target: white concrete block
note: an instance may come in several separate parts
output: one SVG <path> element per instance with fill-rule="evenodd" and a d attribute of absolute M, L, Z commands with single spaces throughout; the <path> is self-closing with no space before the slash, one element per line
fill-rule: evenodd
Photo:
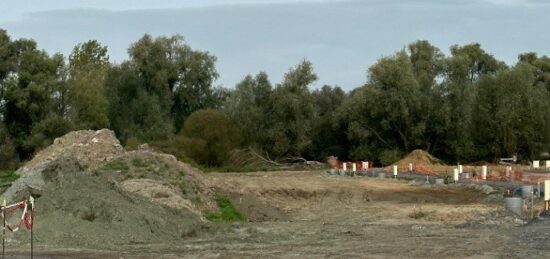
<path fill-rule="evenodd" d="M 459 178 L 459 172 L 458 168 L 455 168 L 453 171 L 453 178 L 455 182 L 458 182 Z"/>
<path fill-rule="evenodd" d="M 538 160 L 534 160 L 533 163 L 533 168 L 539 168 L 540 166 L 540 161 Z"/>

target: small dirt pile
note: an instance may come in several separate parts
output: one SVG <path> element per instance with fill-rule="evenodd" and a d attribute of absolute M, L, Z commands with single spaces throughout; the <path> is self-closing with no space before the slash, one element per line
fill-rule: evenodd
<path fill-rule="evenodd" d="M 120 155 L 124 152 L 123 148 L 113 132 L 106 129 L 95 131 L 89 130 L 75 131 L 71 132 L 59 138 L 55 139 L 53 144 L 38 153 L 33 159 L 17 170 L 17 174 L 23 175 L 29 171 L 33 170 L 42 166 L 47 163 L 60 158 L 73 157 L 86 169 L 94 169 Z"/>
<path fill-rule="evenodd" d="M 168 242 L 181 239 L 196 232 L 201 224 L 199 218 L 196 214 L 185 209 L 174 209 L 127 192 L 117 183 L 100 176 L 81 171 L 66 171 L 67 168 L 79 168 L 80 164 L 68 165 L 77 162 L 73 160 L 60 159 L 50 162 L 44 174 L 44 188 L 41 196 L 36 199 L 37 221 L 34 229 L 35 239 L 37 243 L 52 245 L 98 248 L 115 248 L 120 245 L 124 245 Z M 18 233 L 14 236 L 24 243 L 28 242 L 28 235 Z"/>
<path fill-rule="evenodd" d="M 413 163 L 413 166 L 417 165 L 426 166 L 430 166 L 443 165 L 442 161 L 434 157 L 427 152 L 423 150 L 417 149 L 408 154 L 408 155 L 401 160 L 394 164 L 404 168 L 408 167 L 409 163 Z"/>

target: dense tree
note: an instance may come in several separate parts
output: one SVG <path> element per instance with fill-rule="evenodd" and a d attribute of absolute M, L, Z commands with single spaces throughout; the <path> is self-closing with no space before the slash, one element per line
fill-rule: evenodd
<path fill-rule="evenodd" d="M 535 79 L 535 84 L 540 85 L 544 87 L 550 92 L 550 58 L 547 56 L 538 57 L 537 53 L 532 53 L 519 54 L 519 63 L 528 64 L 532 66 Z"/>
<path fill-rule="evenodd" d="M 169 112 L 163 109 L 159 103 L 161 98 L 147 91 L 141 80 L 135 72 L 132 62 L 125 62 L 112 68 L 107 76 L 105 87 L 108 93 L 109 107 L 109 117 L 111 128 L 114 129 L 121 141 L 125 142 L 130 138 L 136 138 L 142 142 L 163 139 L 173 133 L 173 125 L 170 119 Z"/>
<path fill-rule="evenodd" d="M 342 112 L 348 121 L 348 135 L 354 146 L 351 156 L 356 159 L 364 159 L 375 156 L 381 152 L 397 149 L 407 152 L 418 147 L 423 143 L 426 124 L 423 107 L 423 95 L 420 87 L 414 76 L 412 64 L 406 52 L 402 51 L 390 57 L 383 58 L 375 65 L 369 69 L 369 82 L 354 95 Z"/>
<path fill-rule="evenodd" d="M 17 74 L 3 81 L 4 99 L 4 121 L 19 155 L 24 159 L 29 158 L 36 149 L 48 145 L 55 138 L 71 129 L 63 118 L 65 106 L 64 101 L 66 97 L 66 86 L 63 80 L 64 61 L 62 56 L 57 54 L 50 57 L 46 52 L 37 49 L 35 41 L 30 40 L 18 40 L 12 43 L 17 62 Z"/>
<path fill-rule="evenodd" d="M 224 91 L 217 90 L 212 87 L 213 82 L 218 76 L 214 66 L 216 58 L 208 53 L 194 50 L 186 44 L 181 36 L 163 37 L 153 38 L 147 34 L 129 47 L 130 60 L 114 68 L 108 77 L 106 84 L 110 99 L 110 122 L 123 140 L 133 136 L 145 141 L 166 137 L 182 126 L 184 120 L 191 112 L 208 107 L 215 107 L 222 102 L 217 98 L 225 98 Z"/>
<path fill-rule="evenodd" d="M 69 72 L 70 78 L 68 82 L 70 99 L 70 105 L 69 117 L 77 129 L 99 129 L 109 127 L 108 108 L 108 102 L 104 88 L 106 75 L 110 66 L 109 59 L 107 52 L 107 47 L 103 46 L 95 40 L 91 40 L 76 46 L 69 57 Z"/>
<path fill-rule="evenodd" d="M 314 102 L 309 88 L 311 84 L 317 80 L 317 76 L 314 72 L 311 62 L 305 60 L 285 74 L 283 82 L 274 89 L 269 102 L 269 113 L 271 117 L 270 126 L 265 134 L 268 140 L 265 149 L 275 156 L 279 157 L 287 155 L 300 155 L 306 153 L 311 147 L 311 138 L 312 122 L 316 119 L 315 115 Z"/>
<path fill-rule="evenodd" d="M 338 109 L 342 104 L 347 96 L 344 90 L 337 86 L 333 87 L 326 85 L 312 92 L 315 108 L 316 120 L 312 121 L 313 126 L 311 135 L 312 145 L 310 152 L 307 156 L 320 161 L 324 161 L 327 157 L 332 155 L 343 158 L 347 156 L 347 140 L 345 132 L 338 123 L 337 118 L 337 113 Z"/>
<path fill-rule="evenodd" d="M 547 111 L 550 111 L 549 95 L 545 87 L 534 83 L 533 69 L 530 65 L 520 64 L 510 70 L 502 70 L 493 75 L 484 76 L 477 85 L 478 93 L 473 118 L 476 126 L 474 131 L 479 158 L 487 157 L 496 158 L 518 154 L 522 158 L 531 159 L 548 148 L 550 134 Z"/>
<path fill-rule="evenodd" d="M 253 146 L 254 148 L 263 149 L 267 146 L 267 141 L 264 134 L 270 127 L 271 115 L 268 111 L 270 98 L 272 91 L 272 86 L 266 73 L 261 72 L 254 76 L 248 75 L 240 82 L 236 86 L 235 90 L 231 92 L 224 107 L 229 116 L 238 126 L 242 134 L 243 146 Z"/>
<path fill-rule="evenodd" d="M 0 29 L 0 82 L 5 79 L 8 75 L 16 70 L 17 66 L 15 51 L 14 45 L 11 40 L 11 39 L 5 30 Z"/>
<path fill-rule="evenodd" d="M 484 75 L 493 74 L 497 71 L 506 68 L 505 64 L 484 51 L 479 44 L 471 44 L 462 46 L 455 45 L 451 47 L 452 56 L 446 59 L 444 80 L 443 85 L 443 93 L 445 97 L 445 107 L 448 118 L 448 122 L 445 138 L 444 136 L 447 151 L 441 155 L 445 158 L 454 162 L 461 162 L 466 161 L 476 156 L 477 148 L 472 137 L 472 128 L 476 126 L 472 122 L 472 109 L 476 96 L 476 91 L 474 84 L 478 79 Z"/>

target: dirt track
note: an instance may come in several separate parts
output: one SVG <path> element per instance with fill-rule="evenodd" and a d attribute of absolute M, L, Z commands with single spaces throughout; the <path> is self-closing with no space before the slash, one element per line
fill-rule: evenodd
<path fill-rule="evenodd" d="M 500 215 L 501 202 L 489 202 L 486 195 L 474 190 L 455 187 L 429 187 L 412 185 L 404 181 L 327 176 L 320 172 L 264 172 L 244 174 L 213 173 L 205 176 L 205 183 L 230 197 L 236 206 L 246 214 L 251 222 L 240 224 L 213 226 L 196 235 L 174 243 L 157 244 L 121 247 L 119 252 L 70 251 L 46 249 L 39 249 L 37 253 L 43 258 L 70 257 L 95 258 L 134 258 L 161 257 L 168 258 L 191 257 L 252 258 L 311 258 L 325 257 L 344 258 L 350 257 L 373 258 L 500 258 L 505 257 L 548 258 L 550 239 L 548 233 L 550 222 L 540 222 L 527 226 L 520 226 L 516 219 L 503 216 L 488 217 L 483 215 Z M 414 211 L 426 213 L 424 218 L 416 219 L 411 217 Z M 18 255 L 28 254 L 26 250 L 19 250 Z"/>

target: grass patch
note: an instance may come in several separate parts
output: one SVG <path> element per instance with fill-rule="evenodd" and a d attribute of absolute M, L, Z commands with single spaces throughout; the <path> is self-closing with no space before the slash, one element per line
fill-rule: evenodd
<path fill-rule="evenodd" d="M 146 167 L 147 167 L 147 163 L 141 159 L 137 158 L 134 158 L 132 161 L 132 165 L 135 167 L 141 167 L 139 168 Z"/>
<path fill-rule="evenodd" d="M 237 222 L 244 222 L 245 218 L 234 206 L 228 198 L 222 197 L 217 197 L 216 200 L 218 206 L 221 212 L 212 212 L 205 215 L 206 219 L 215 222 L 222 222 L 226 223 Z"/>
<path fill-rule="evenodd" d="M 116 160 L 108 163 L 101 167 L 102 170 L 118 170 L 127 171 L 129 168 L 126 162 L 120 160 Z"/>

